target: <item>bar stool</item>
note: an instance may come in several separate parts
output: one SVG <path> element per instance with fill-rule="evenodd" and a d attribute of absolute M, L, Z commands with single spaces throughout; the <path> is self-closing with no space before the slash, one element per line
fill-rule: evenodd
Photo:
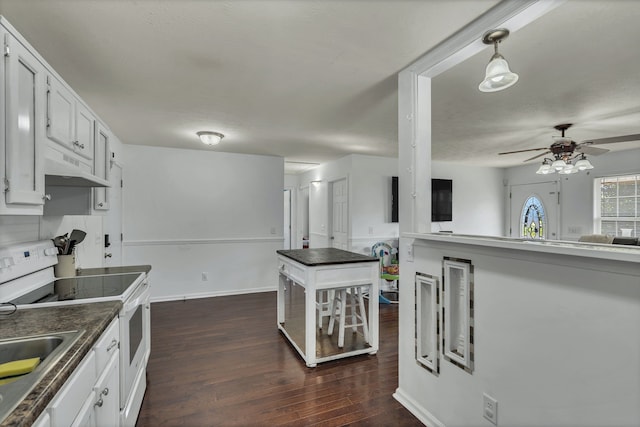
<path fill-rule="evenodd" d="M 323 323 L 323 317 L 331 317 L 331 306 L 335 291 L 333 290 L 319 290 L 316 294 L 317 323 L 318 329 L 322 329 Z"/>
<path fill-rule="evenodd" d="M 344 348 L 344 334 L 346 328 L 351 327 L 353 333 L 357 333 L 357 327 L 362 327 L 363 335 L 366 343 L 369 343 L 369 335 L 367 319 L 367 315 L 364 302 L 364 295 L 360 286 L 346 288 L 336 289 L 330 308 L 331 315 L 328 328 L 328 335 L 332 335 L 335 323 L 337 317 L 339 320 L 339 325 L 338 348 Z M 347 324 L 346 319 L 350 316 L 351 322 Z M 351 309 L 348 316 L 346 312 L 347 308 Z"/>

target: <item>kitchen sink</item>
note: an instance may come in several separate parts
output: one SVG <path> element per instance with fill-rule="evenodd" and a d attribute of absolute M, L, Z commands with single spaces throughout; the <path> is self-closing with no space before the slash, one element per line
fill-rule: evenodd
<path fill-rule="evenodd" d="M 4 420 L 50 370 L 66 353 L 75 343 L 85 331 L 83 330 L 75 331 L 59 332 L 47 334 L 0 340 L 0 364 L 15 361 L 39 357 L 41 361 L 32 372 L 19 377 L 14 381 L 0 386 L 0 422 Z"/>

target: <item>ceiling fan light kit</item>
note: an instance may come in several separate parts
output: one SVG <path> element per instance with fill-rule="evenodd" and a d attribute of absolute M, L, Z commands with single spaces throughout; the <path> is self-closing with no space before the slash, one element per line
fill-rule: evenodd
<path fill-rule="evenodd" d="M 512 86 L 518 81 L 519 77 L 516 73 L 511 72 L 508 63 L 498 51 L 498 43 L 509 36 L 509 30 L 503 28 L 488 31 L 484 34 L 482 40 L 484 44 L 494 44 L 494 54 L 486 68 L 485 73 L 485 79 L 479 85 L 480 92 L 497 92 L 508 88 Z"/>

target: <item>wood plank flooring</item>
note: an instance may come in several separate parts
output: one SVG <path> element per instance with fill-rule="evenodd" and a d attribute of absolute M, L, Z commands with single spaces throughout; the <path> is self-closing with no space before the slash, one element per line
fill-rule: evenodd
<path fill-rule="evenodd" d="M 276 292 L 253 294 L 152 304 L 152 349 L 148 367 L 148 384 L 137 426 L 353 426 L 419 426 L 423 425 L 391 396 L 397 386 L 398 305 L 380 305 L 380 350 L 376 356 L 363 355 L 320 364 L 315 368 L 308 368 L 276 327 Z"/>

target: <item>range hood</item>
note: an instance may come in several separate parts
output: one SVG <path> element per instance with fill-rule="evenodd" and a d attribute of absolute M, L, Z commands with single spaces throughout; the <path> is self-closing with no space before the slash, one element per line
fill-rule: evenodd
<path fill-rule="evenodd" d="M 50 158 L 46 158 L 45 163 L 45 185 L 50 186 L 81 187 L 111 187 L 108 181 L 95 176 L 76 167 L 59 162 Z"/>

